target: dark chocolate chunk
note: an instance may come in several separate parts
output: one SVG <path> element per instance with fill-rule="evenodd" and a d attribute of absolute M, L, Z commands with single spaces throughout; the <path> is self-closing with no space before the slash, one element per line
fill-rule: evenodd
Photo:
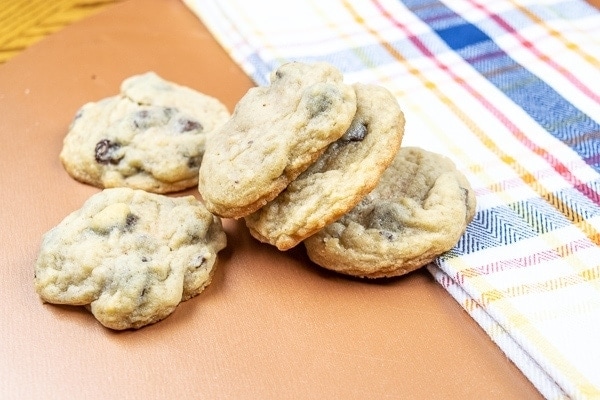
<path fill-rule="evenodd" d="M 344 134 L 342 138 L 347 141 L 362 141 L 366 136 L 368 132 L 367 125 L 361 122 L 353 121 L 351 125 L 348 129 Z"/>
<path fill-rule="evenodd" d="M 403 231 L 404 227 L 399 215 L 398 216 L 399 210 L 391 203 L 383 203 L 376 206 L 367 217 L 368 221 L 367 226 L 370 229 L 376 229 L 380 230 L 380 233 L 390 240 L 394 238 L 396 233 L 399 233 Z"/>

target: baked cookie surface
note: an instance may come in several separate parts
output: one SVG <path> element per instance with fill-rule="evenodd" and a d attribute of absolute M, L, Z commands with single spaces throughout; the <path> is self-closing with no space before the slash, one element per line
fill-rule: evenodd
<path fill-rule="evenodd" d="M 89 198 L 80 209 L 72 213 L 44 235 L 35 267 L 35 289 L 43 301 L 56 304 L 85 305 L 105 327 L 118 330 L 141 327 L 162 320 L 173 312 L 178 304 L 198 294 L 209 284 L 216 265 L 217 253 L 226 246 L 226 237 L 219 218 L 213 215 L 193 196 L 174 198 L 127 188 L 106 189 Z"/>
<path fill-rule="evenodd" d="M 458 171 L 452 161 L 438 154 L 414 147 L 400 148 L 393 163 L 384 173 L 378 185 L 353 209 L 338 220 L 304 241 L 310 259 L 320 266 L 349 275 L 371 278 L 399 276 L 424 266 L 455 245 L 474 216 L 476 208 L 476 201 L 473 190 L 464 175 Z"/>
<path fill-rule="evenodd" d="M 231 119 L 209 139 L 199 175 L 199 190 L 208 209 L 219 216 L 231 218 L 240 218 L 255 211 L 271 200 L 323 153 L 328 145 L 343 135 L 350 125 L 356 109 L 356 96 L 352 87 L 343 83 L 343 76 L 335 67 L 325 63 L 308 64 L 293 62 L 281 66 L 271 74 L 270 86 L 251 88 L 237 104 Z"/>
<path fill-rule="evenodd" d="M 326 151 L 305 171 L 289 184 L 287 188 L 274 199 L 255 212 L 245 217 L 245 221 L 252 235 L 259 240 L 275 245 L 281 250 L 289 249 L 335 220 L 351 209 L 367 194 L 375 187 L 385 169 L 390 165 L 399 149 L 404 131 L 404 116 L 396 100 L 391 93 L 382 87 L 373 85 L 355 84 L 354 88 L 357 96 L 357 111 L 349 128 L 341 138 L 329 145 Z"/>
<path fill-rule="evenodd" d="M 225 106 L 215 98 L 165 80 L 152 72 L 126 78 L 121 85 L 120 94 L 95 102 L 87 103 L 79 109 L 64 139 L 60 159 L 67 172 L 76 180 L 102 188 L 127 187 L 158 193 L 174 192 L 197 185 L 199 168 L 205 148 L 206 136 L 226 122 L 230 115 Z"/>

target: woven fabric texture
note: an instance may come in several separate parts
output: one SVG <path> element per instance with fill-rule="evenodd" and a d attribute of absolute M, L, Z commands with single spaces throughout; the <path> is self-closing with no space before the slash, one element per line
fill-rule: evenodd
<path fill-rule="evenodd" d="M 49 34 L 59 30 L 69 24 L 82 19 L 100 10 L 108 5 L 123 0 L 1 0 L 0 5 L 0 63 L 5 62 L 23 50 L 37 42 Z"/>
<path fill-rule="evenodd" d="M 185 0 L 192 9 L 235 60 L 259 85 L 267 85 L 270 72 L 286 61 L 328 61 L 343 71 L 348 82 L 376 83 L 387 87 L 396 97 L 407 117 L 404 145 L 416 145 L 452 158 L 473 184 L 478 200 L 478 212 L 459 243 L 428 268 L 435 278 L 452 295 L 547 398 L 600 398 L 600 13 L 583 1 L 477 0 L 290 0 L 280 3 L 237 0 Z"/>

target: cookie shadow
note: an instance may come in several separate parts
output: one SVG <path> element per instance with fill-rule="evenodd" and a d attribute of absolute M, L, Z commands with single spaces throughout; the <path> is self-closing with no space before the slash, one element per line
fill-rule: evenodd
<path fill-rule="evenodd" d="M 303 244 L 299 244 L 286 252 L 296 260 L 300 262 L 301 268 L 304 268 L 308 272 L 322 279 L 333 281 L 343 281 L 366 285 L 383 286 L 395 285 L 404 280 L 417 271 L 412 271 L 406 274 L 399 276 L 391 277 L 371 278 L 354 276 L 327 269 L 315 263 L 309 258 L 305 247 Z"/>

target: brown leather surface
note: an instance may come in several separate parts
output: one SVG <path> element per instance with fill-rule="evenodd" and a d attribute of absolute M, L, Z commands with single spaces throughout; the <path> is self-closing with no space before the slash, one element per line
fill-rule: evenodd
<path fill-rule="evenodd" d="M 130 0 L 51 36 L 0 67 L 0 132 L 2 151 L 0 174 L 1 311 L 0 336 L 0 398 L 145 398 L 409 398 L 536 399 L 540 394 L 453 299 L 423 270 L 398 279 L 371 282 L 349 279 L 318 269 L 308 261 L 302 246 L 284 253 L 253 240 L 241 222 L 225 221 L 229 243 L 213 283 L 202 295 L 180 305 L 173 315 L 159 323 L 136 331 L 114 332 L 104 328 L 83 309 L 41 304 L 32 287 L 33 267 L 42 235 L 99 190 L 76 182 L 67 175 L 58 160 L 62 139 L 77 108 L 85 102 L 115 94 L 122 78 L 149 70 L 219 98 L 231 108 L 252 84 L 195 17 L 177 0 Z"/>

